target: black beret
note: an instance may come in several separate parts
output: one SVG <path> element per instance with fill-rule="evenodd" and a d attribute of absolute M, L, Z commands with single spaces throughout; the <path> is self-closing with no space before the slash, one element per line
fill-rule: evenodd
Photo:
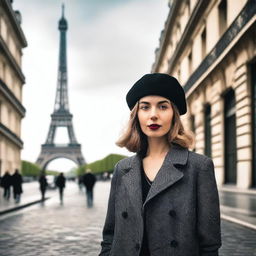
<path fill-rule="evenodd" d="M 130 110 L 134 107 L 137 101 L 141 98 L 145 96 L 152 95 L 156 95 L 164 97 L 168 99 L 174 103 L 177 107 L 181 116 L 187 112 L 186 101 L 184 90 L 177 80 L 177 79 L 167 74 L 161 73 L 153 73 L 151 74 L 147 74 L 145 75 L 135 83 L 129 91 L 126 96 L 126 100 Z"/>

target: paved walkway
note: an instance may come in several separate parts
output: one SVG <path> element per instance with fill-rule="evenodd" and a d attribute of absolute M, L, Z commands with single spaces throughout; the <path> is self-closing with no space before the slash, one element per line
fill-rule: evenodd
<path fill-rule="evenodd" d="M 51 198 L 43 203 L 39 203 L 21 210 L 6 214 L 0 215 L 0 228 L 1 232 L 0 239 L 0 256 L 16 256 L 20 255 L 33 256 L 77 255 L 78 256 L 84 255 L 93 256 L 98 255 L 100 248 L 101 234 L 106 212 L 110 182 L 97 182 L 95 189 L 95 202 L 93 208 L 87 208 L 85 198 L 84 192 L 79 191 L 78 186 L 74 183 L 68 181 L 64 199 L 64 205 L 60 204 L 57 191 L 52 191 L 48 193 Z M 222 240 L 223 244 L 220 251 L 220 256 L 256 256 L 256 246 L 255 242 L 256 234 L 255 230 L 222 219 Z M 226 201 L 226 207 L 242 209 L 241 205 L 251 205 L 250 209 L 254 211 L 253 204 L 245 204 L 243 195 L 238 201 L 239 205 L 234 205 L 230 195 L 220 193 L 220 198 L 222 203 Z M 38 199 L 39 194 L 37 185 L 31 185 L 31 191 L 27 194 L 24 193 L 23 197 L 24 203 L 26 197 Z M 254 196 L 248 200 L 254 203 Z M 0 205 L 0 212 L 4 207 Z M 239 202 L 243 199 L 243 203 Z"/>
<path fill-rule="evenodd" d="M 15 200 L 13 199 L 12 188 L 11 191 L 11 195 L 9 200 L 5 200 L 3 197 L 3 190 L 4 189 L 0 188 L 0 215 L 3 214 L 31 205 L 35 203 L 39 203 L 41 200 L 41 196 L 39 188 L 39 183 L 37 182 L 32 182 L 28 183 L 23 183 L 23 192 L 21 195 L 21 199 L 19 203 L 15 203 Z M 54 194 L 54 190 L 48 190 L 46 194 L 46 198 Z"/>
<path fill-rule="evenodd" d="M 18 256 L 22 255 L 27 256 L 68 256 L 75 255 L 79 256 L 83 255 L 94 256 L 99 254 L 102 228 L 106 212 L 106 207 L 109 190 L 109 182 L 98 182 L 95 187 L 94 200 L 94 208 L 87 208 L 85 195 L 84 191 L 79 191 L 78 186 L 72 182 L 68 182 L 64 194 L 64 203 L 60 204 L 58 194 L 54 194 L 51 199 L 44 202 L 44 204 L 36 204 L 33 206 L 25 208 L 22 210 L 0 216 L 0 228 L 1 232 L 0 239 L 0 256 Z"/>

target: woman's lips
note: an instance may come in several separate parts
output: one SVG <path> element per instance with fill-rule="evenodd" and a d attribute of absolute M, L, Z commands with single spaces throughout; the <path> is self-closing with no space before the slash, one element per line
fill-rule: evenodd
<path fill-rule="evenodd" d="M 161 126 L 156 124 L 153 124 L 148 126 L 151 130 L 156 130 L 160 128 Z"/>

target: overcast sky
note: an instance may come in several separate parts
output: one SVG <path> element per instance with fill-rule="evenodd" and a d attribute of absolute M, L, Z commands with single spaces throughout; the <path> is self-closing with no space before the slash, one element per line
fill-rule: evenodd
<path fill-rule="evenodd" d="M 126 104 L 125 95 L 134 82 L 146 73 L 150 72 L 155 57 L 154 52 L 159 45 L 159 38 L 169 11 L 167 0 L 68 0 L 64 1 L 56 0 L 14 0 L 13 7 L 22 13 L 22 27 L 29 45 L 23 52 L 23 69 L 26 79 L 26 83 L 23 88 L 23 104 L 26 109 L 26 115 L 22 122 L 22 139 L 24 143 L 24 148 L 22 152 L 22 159 L 35 162 L 40 152 L 41 144 L 45 142 L 51 120 L 50 116 L 53 112 L 57 81 L 58 56 L 59 52 L 59 39 L 58 22 L 61 16 L 61 4 L 65 3 L 65 16 L 68 22 L 67 40 L 69 105 L 73 118 L 73 124 L 77 141 L 82 144 L 82 152 L 85 159 L 88 163 L 102 158 L 111 153 L 131 155 L 127 150 L 119 148 L 115 144 L 129 117 L 129 110 Z M 51 162 L 47 169 L 67 171 L 76 164 L 69 160 L 59 159 Z M 58 129 L 55 143 L 67 143 L 66 129 Z"/>

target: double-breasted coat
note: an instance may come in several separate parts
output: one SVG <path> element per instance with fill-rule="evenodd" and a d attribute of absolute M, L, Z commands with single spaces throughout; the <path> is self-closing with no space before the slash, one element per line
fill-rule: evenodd
<path fill-rule="evenodd" d="M 100 256 L 138 256 L 140 252 L 143 236 L 144 225 L 146 225 L 147 234 L 150 256 L 218 256 L 218 250 L 221 245 L 220 218 L 218 193 L 214 173 L 214 168 L 212 160 L 207 157 L 188 150 L 176 144 L 173 144 L 154 180 L 144 203 L 142 203 L 141 174 L 141 159 L 138 154 L 120 161 L 116 164 L 111 186 L 107 214 L 103 231 L 103 238 Z"/>

